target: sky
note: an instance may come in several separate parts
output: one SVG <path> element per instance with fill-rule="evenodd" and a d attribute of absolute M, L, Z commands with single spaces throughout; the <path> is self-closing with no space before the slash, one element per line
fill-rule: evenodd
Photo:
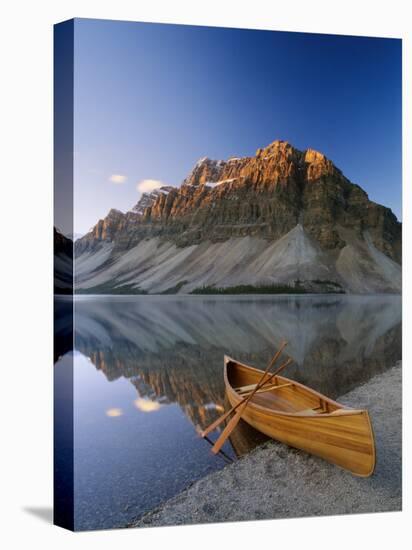
<path fill-rule="evenodd" d="M 352 181 L 360 185 L 372 200 L 388 207 L 401 219 L 402 172 L 401 151 L 401 40 L 267 31 L 76 19 L 74 26 L 74 232 L 84 234 L 113 207 L 126 212 L 137 202 L 142 192 L 161 184 L 179 186 L 199 158 L 206 156 L 215 159 L 255 155 L 256 150 L 278 139 L 286 140 L 300 150 L 312 148 L 322 152 Z"/>

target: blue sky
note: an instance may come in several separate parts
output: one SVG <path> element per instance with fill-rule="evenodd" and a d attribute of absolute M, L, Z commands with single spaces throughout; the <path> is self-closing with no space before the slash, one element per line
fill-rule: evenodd
<path fill-rule="evenodd" d="M 277 139 L 287 140 L 298 149 L 314 148 L 326 154 L 350 180 L 362 186 L 373 200 L 391 208 L 400 220 L 401 214 L 401 40 L 386 39 L 138 23 L 75 19 L 74 79 L 75 191 L 75 232 L 85 233 L 113 207 L 126 211 L 138 201 L 140 190 L 151 186 L 144 180 L 154 180 L 178 186 L 200 157 L 223 158 L 253 155 L 257 149 Z"/>

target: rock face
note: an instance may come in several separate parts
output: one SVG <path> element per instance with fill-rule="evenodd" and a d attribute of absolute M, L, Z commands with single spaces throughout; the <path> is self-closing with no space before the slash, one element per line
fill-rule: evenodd
<path fill-rule="evenodd" d="M 171 186 L 163 186 L 157 189 L 156 189 L 149 193 L 143 193 L 137 204 L 133 207 L 132 211 L 140 215 L 143 215 L 146 208 L 150 207 L 159 197 L 159 196 L 163 195 L 167 196 L 169 192 L 175 189 Z"/>
<path fill-rule="evenodd" d="M 54 294 L 73 294 L 73 241 L 62 234 L 55 226 L 54 230 Z"/>
<path fill-rule="evenodd" d="M 106 218 L 98 222 L 93 230 L 75 243 L 79 267 L 77 282 L 78 288 L 89 289 L 125 285 L 150 292 L 162 292 L 178 285 L 181 293 L 202 285 L 226 287 L 236 284 L 265 284 L 290 283 L 298 279 L 308 286 L 311 280 L 326 280 L 335 282 L 348 292 L 399 292 L 401 288 L 401 225 L 390 210 L 371 201 L 361 187 L 350 182 L 334 164 L 322 154 L 311 149 L 301 152 L 284 141 L 276 141 L 262 149 L 258 149 L 255 156 L 216 161 L 206 158 L 201 158 L 179 188 L 164 187 L 143 196 L 135 207 L 127 214 L 112 209 Z M 192 277 L 185 267 L 192 262 Z M 239 253 L 238 257 L 232 252 L 237 248 Z"/>

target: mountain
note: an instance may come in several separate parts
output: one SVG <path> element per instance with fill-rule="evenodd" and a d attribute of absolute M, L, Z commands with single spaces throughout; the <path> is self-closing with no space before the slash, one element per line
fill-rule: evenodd
<path fill-rule="evenodd" d="M 73 242 L 80 238 L 85 234 L 83 233 L 69 233 L 65 234 L 65 237 L 73 241 Z"/>
<path fill-rule="evenodd" d="M 73 294 L 73 241 L 65 236 L 55 227 L 53 228 L 54 238 L 54 294 Z"/>
<path fill-rule="evenodd" d="M 206 157 L 199 160 L 179 188 L 165 187 L 150 194 L 145 194 L 131 211 L 124 213 L 114 209 L 87 234 L 75 243 L 76 265 L 76 289 L 83 292 L 130 293 L 188 292 L 206 287 L 220 287 L 290 285 L 313 292 L 336 291 L 367 293 L 401 291 L 401 225 L 390 209 L 372 202 L 360 186 L 350 182 L 336 166 L 321 153 L 310 149 L 301 152 L 285 141 L 277 141 L 257 151 L 255 156 L 216 161 Z"/>
<path fill-rule="evenodd" d="M 157 189 L 156 189 L 149 193 L 143 193 L 140 199 L 137 204 L 133 207 L 132 211 L 138 214 L 143 215 L 146 208 L 150 207 L 159 197 L 161 195 L 167 196 L 170 192 L 174 190 L 174 187 L 170 186 L 163 186 Z"/>

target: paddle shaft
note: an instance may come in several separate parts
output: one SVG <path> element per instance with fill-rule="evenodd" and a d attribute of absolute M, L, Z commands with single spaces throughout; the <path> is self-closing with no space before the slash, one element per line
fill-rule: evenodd
<path fill-rule="evenodd" d="M 222 415 L 215 421 L 206 428 L 200 435 L 204 437 L 214 430 L 231 414 L 240 406 L 242 402 L 240 402 L 234 407 L 233 407 L 228 411 Z M 287 344 L 287 342 L 283 342 L 280 347 L 278 351 L 272 359 L 268 367 L 263 376 L 263 378 L 274 364 Z M 277 370 L 275 374 L 279 373 Z"/>
<path fill-rule="evenodd" d="M 247 405 L 247 400 L 241 404 L 243 405 L 236 411 L 236 413 L 233 417 L 228 423 L 211 449 L 214 454 L 217 454 L 221 449 L 227 439 L 238 423 L 240 419 L 244 409 Z"/>
<path fill-rule="evenodd" d="M 244 410 L 247 406 L 249 402 L 260 388 L 282 370 L 289 364 L 293 361 L 289 358 L 267 381 L 263 381 L 267 373 L 267 370 L 262 377 L 261 381 L 257 384 L 255 389 L 243 400 L 237 411 L 235 415 L 229 422 L 217 440 L 212 448 L 212 452 L 215 453 L 219 452 L 224 443 L 234 429 L 238 423 Z"/>

